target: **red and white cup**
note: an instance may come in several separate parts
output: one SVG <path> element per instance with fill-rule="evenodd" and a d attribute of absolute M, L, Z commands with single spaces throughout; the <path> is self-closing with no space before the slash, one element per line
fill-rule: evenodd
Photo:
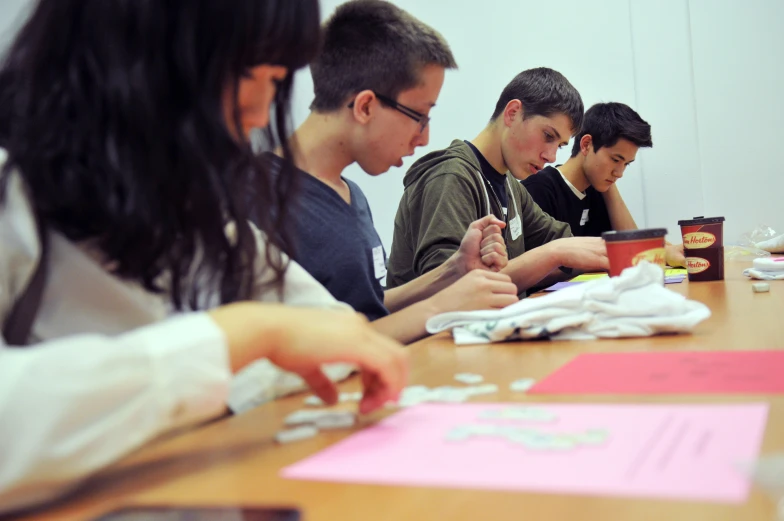
<path fill-rule="evenodd" d="M 636 265 L 643 260 L 659 265 L 664 269 L 666 265 L 665 238 L 667 230 L 663 228 L 606 232 L 601 235 L 606 244 L 610 267 L 610 276 L 618 276 L 625 269 Z"/>

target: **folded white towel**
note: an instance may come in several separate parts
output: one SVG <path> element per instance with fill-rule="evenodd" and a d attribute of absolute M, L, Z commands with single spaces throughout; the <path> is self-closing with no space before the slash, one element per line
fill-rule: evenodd
<path fill-rule="evenodd" d="M 776 237 L 763 241 L 756 243 L 756 247 L 765 251 L 773 253 L 784 253 L 784 234 L 783 234 Z"/>
<path fill-rule="evenodd" d="M 769 272 L 751 268 L 744 270 L 743 274 L 748 277 L 759 280 L 784 280 L 784 273 L 778 272 Z"/>
<path fill-rule="evenodd" d="M 427 331 L 434 334 L 451 328 L 456 344 L 482 343 L 550 337 L 554 339 L 587 339 L 649 336 L 657 334 L 690 332 L 694 326 L 710 316 L 710 310 L 702 303 L 688 300 L 681 295 L 665 288 L 663 283 L 664 273 L 659 266 L 644 262 L 626 270 L 618 277 L 599 279 L 566 288 L 543 297 L 526 299 L 500 310 L 445 313 L 431 318 L 427 323 Z"/>
<path fill-rule="evenodd" d="M 784 258 L 780 257 L 775 258 L 762 258 L 754 259 L 752 268 L 744 270 L 744 275 L 754 279 L 763 280 L 784 280 Z"/>

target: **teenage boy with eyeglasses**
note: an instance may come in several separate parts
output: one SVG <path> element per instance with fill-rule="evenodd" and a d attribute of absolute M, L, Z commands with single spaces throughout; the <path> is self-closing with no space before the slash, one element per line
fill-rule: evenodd
<path fill-rule="evenodd" d="M 385 292 L 382 283 L 386 276 L 386 254 L 375 229 L 367 200 L 358 186 L 341 175 L 345 168 L 356 162 L 368 175 L 377 176 L 402 163 L 402 157 L 412 155 L 416 147 L 428 144 L 429 113 L 436 102 L 444 80 L 445 69 L 457 67 L 450 49 L 439 33 L 389 2 L 378 0 L 357 0 L 341 5 L 325 25 L 323 50 L 311 65 L 315 96 L 308 119 L 294 132 L 291 142 L 300 191 L 292 216 L 296 242 L 291 256 L 336 297 L 366 315 L 376 329 L 406 344 L 425 335 L 426 319 L 441 312 L 502 307 L 517 301 L 516 288 L 509 277 L 497 272 L 507 264 L 501 229 L 505 224 L 493 216 L 481 217 L 470 226 L 454 255 L 439 269 L 394 290 Z M 274 169 L 282 169 L 282 159 L 267 153 Z"/>

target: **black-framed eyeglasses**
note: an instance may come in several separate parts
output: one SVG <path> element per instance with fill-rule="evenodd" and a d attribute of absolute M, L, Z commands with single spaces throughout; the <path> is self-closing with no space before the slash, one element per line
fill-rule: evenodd
<path fill-rule="evenodd" d="M 394 100 L 386 96 L 377 93 L 373 91 L 374 95 L 378 98 L 381 103 L 402 113 L 415 121 L 419 124 L 419 130 L 421 134 L 425 129 L 428 125 L 431 118 L 428 115 L 421 113 Z M 352 101 L 348 106 L 348 108 L 353 108 L 354 102 Z"/>

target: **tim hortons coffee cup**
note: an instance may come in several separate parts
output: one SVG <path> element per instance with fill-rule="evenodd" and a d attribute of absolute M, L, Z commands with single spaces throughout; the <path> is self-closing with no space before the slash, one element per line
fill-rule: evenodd
<path fill-rule="evenodd" d="M 696 217 L 690 220 L 682 220 L 678 222 L 681 228 L 689 280 L 690 282 L 724 280 L 724 261 L 723 228 L 724 217 Z"/>
<path fill-rule="evenodd" d="M 678 221 L 682 234 L 684 249 L 694 250 L 698 249 L 717 248 L 723 247 L 723 227 L 724 217 L 715 217 L 711 218 L 695 217 L 694 219 Z"/>
<path fill-rule="evenodd" d="M 651 229 L 603 232 L 602 237 L 606 244 L 610 267 L 610 276 L 618 276 L 625 269 L 636 265 L 643 260 L 656 264 L 664 268 L 666 264 L 665 243 L 666 229 L 662 228 Z"/>

